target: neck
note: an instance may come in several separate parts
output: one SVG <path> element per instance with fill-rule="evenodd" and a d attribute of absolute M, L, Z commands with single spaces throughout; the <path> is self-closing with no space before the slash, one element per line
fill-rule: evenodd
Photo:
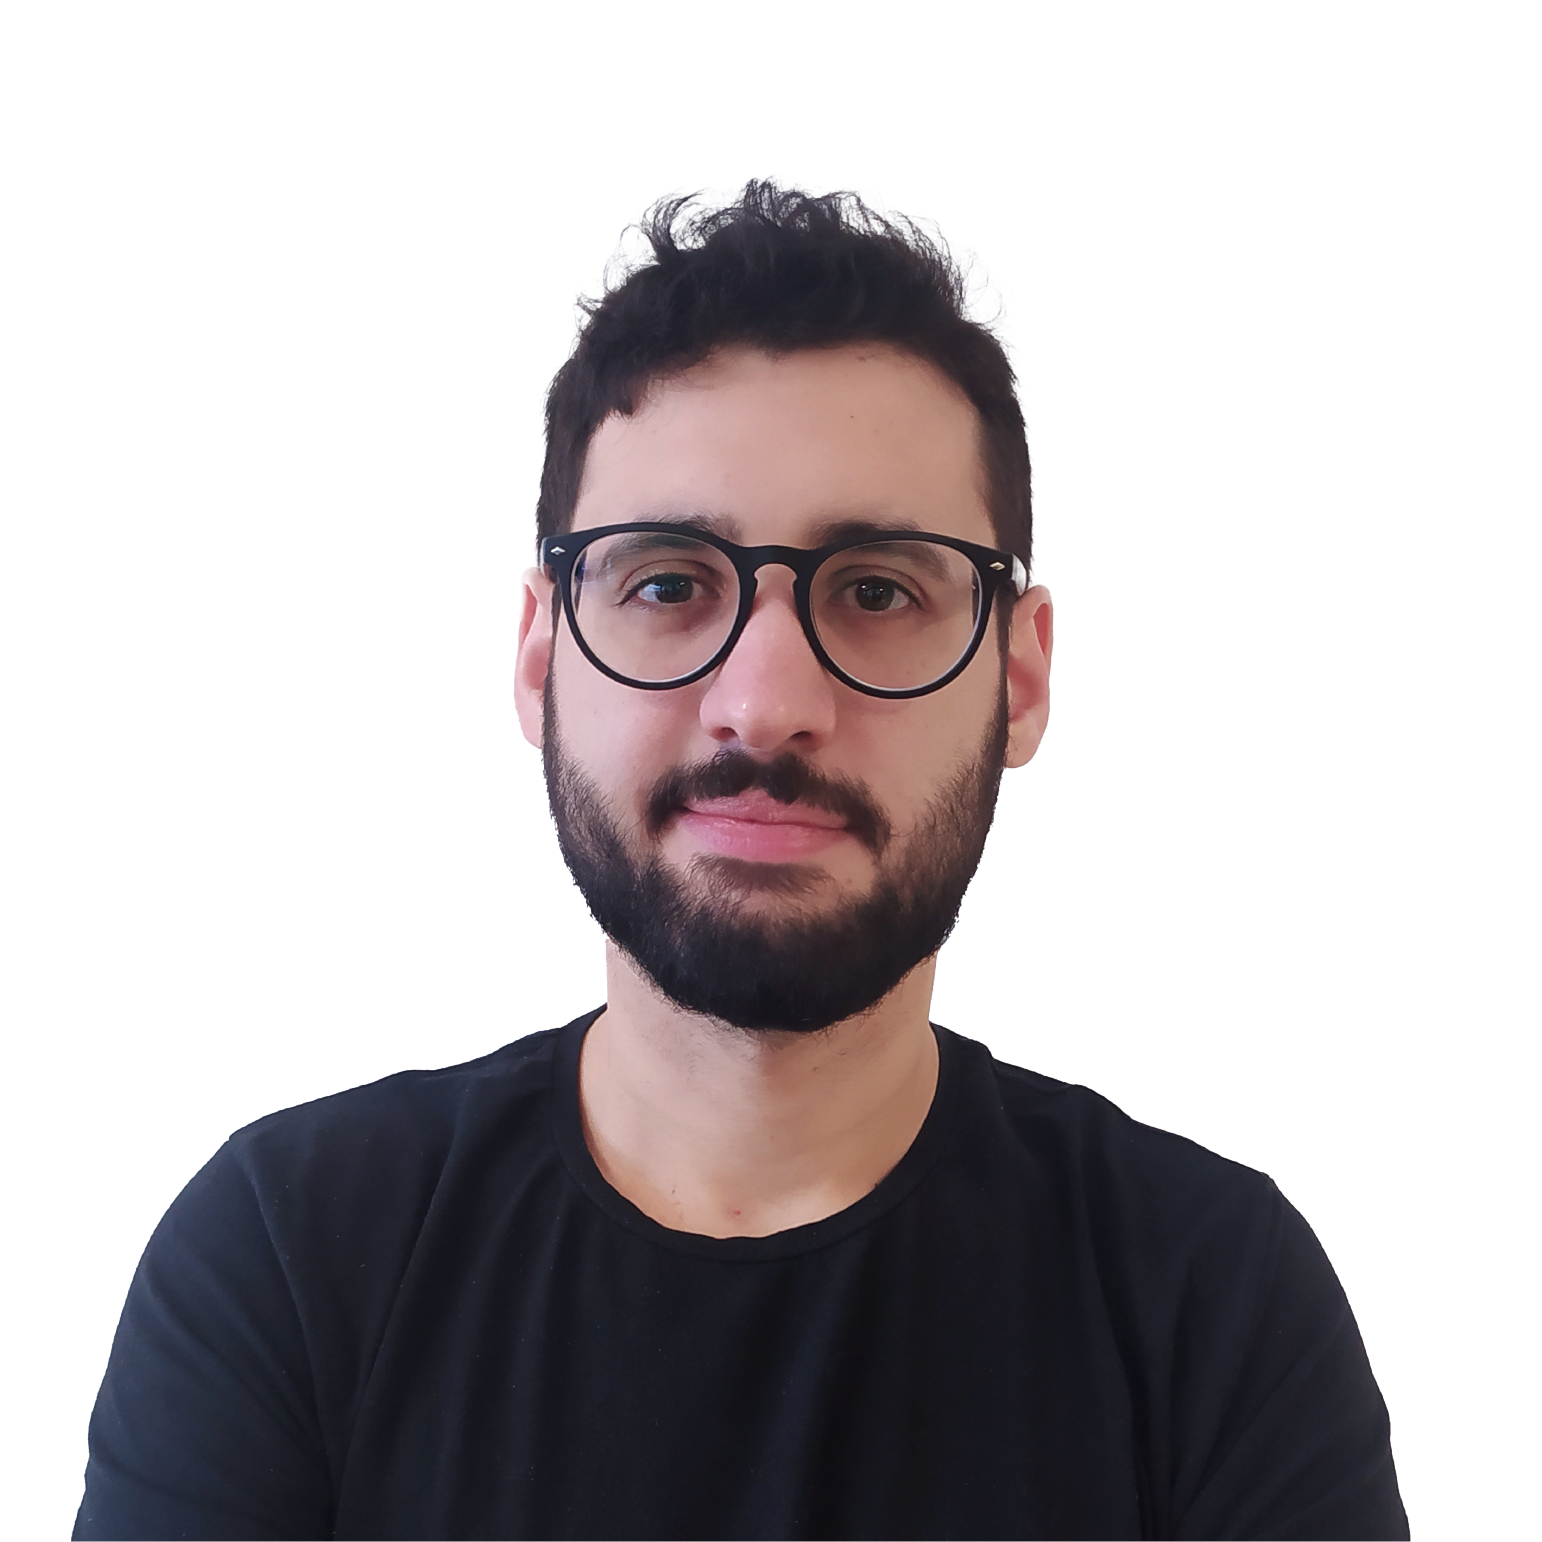
<path fill-rule="evenodd" d="M 937 1080 L 937 1046 L 928 1020 L 935 961 L 927 959 L 870 1011 L 818 1033 L 740 1031 L 680 1009 L 662 999 L 626 956 L 609 947 L 607 1008 L 587 1034 L 579 1069 L 585 1139 L 605 1180 L 646 1214 L 669 1228 L 714 1236 L 765 1235 L 824 1218 L 858 1201 L 894 1167 L 914 1140 L 930 1107 Z"/>

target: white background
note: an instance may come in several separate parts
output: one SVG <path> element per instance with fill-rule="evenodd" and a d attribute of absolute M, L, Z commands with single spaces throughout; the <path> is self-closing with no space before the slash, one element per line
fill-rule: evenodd
<path fill-rule="evenodd" d="M 455 1063 L 598 1002 L 601 945 L 556 856 L 534 752 L 519 737 L 509 696 L 519 573 L 530 559 L 542 393 L 628 224 L 657 196 L 771 175 L 934 219 L 972 271 L 1018 367 L 1036 469 L 1040 577 L 1058 599 L 1055 713 L 1040 759 L 1008 779 L 996 834 L 940 973 L 937 1019 L 1271 1174 L 1316 1227 L 1346 1284 L 1389 1406 L 1407 1507 L 1422 1537 L 1518 1531 L 1534 1519 L 1536 1294 L 1531 1143 L 1537 911 L 1538 233 L 1538 54 L 1530 7 L 1075 5 L 582 5 L 541 20 L 534 5 L 10 5 L 0 26 L 0 631 L 6 1187 L 4 1512 L 17 1534 L 66 1532 L 79 1496 L 86 1421 L 135 1259 L 166 1203 L 231 1130 L 268 1111 L 405 1067 Z"/>

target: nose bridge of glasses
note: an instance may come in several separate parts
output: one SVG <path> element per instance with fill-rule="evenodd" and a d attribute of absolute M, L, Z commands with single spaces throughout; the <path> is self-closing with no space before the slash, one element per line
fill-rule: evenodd
<path fill-rule="evenodd" d="M 743 575 L 753 582 L 765 567 L 781 567 L 789 570 L 794 582 L 809 576 L 813 565 L 812 560 L 816 554 L 809 549 L 782 545 L 765 545 L 742 548 Z"/>
<path fill-rule="evenodd" d="M 808 550 L 781 545 L 768 545 L 741 549 L 737 565 L 743 593 L 743 603 L 746 613 L 757 607 L 764 586 L 763 570 L 780 568 L 787 572 L 784 580 L 772 579 L 769 589 L 773 592 L 784 592 L 797 610 L 799 591 L 811 577 L 812 569 Z"/>
<path fill-rule="evenodd" d="M 787 646 L 788 632 L 784 631 L 780 642 L 775 640 L 778 628 L 774 620 L 769 639 L 764 631 L 768 603 L 772 609 L 781 611 L 780 623 L 798 635 L 799 645 L 809 651 L 811 662 L 820 663 L 805 618 L 805 608 L 798 593 L 813 575 L 809 550 L 777 544 L 740 549 L 737 563 L 742 591 L 740 620 L 726 644 L 720 663 L 725 662 L 730 655 L 742 653 L 745 632 L 753 630 L 752 652 L 769 640 L 774 650 Z M 785 579 L 773 579 L 768 586 L 762 579 L 762 570 L 780 568 L 786 571 Z"/>
<path fill-rule="evenodd" d="M 799 589 L 808 576 L 807 564 L 799 561 L 803 554 L 794 548 L 769 546 L 746 549 L 740 572 L 742 613 L 745 625 L 749 625 L 768 603 L 785 607 L 787 613 L 801 621 L 802 606 L 799 601 Z M 782 569 L 785 576 L 775 575 L 775 569 Z M 768 568 L 774 571 L 769 575 L 765 573 Z"/>

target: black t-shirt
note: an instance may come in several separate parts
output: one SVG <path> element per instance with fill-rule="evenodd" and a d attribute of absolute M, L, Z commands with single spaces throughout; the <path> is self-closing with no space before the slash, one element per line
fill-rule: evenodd
<path fill-rule="evenodd" d="M 910 1151 L 872 1193 L 830 1218 L 765 1237 L 714 1240 L 652 1222 L 604 1182 L 585 1147 L 577 1099 L 577 1056 L 593 1014 L 455 1069 L 406 1074 L 262 1119 L 232 1138 L 177 1199 L 154 1235 L 132 1285 L 95 1412 L 78 1537 L 1406 1537 L 1383 1406 L 1345 1297 L 1313 1234 L 1266 1177 L 1131 1120 L 1094 1093 L 996 1062 L 983 1046 L 942 1029 L 935 1103 Z"/>

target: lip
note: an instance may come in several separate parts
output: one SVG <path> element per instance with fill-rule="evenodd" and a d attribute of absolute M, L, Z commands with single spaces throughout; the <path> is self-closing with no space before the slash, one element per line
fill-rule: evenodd
<path fill-rule="evenodd" d="M 691 803 L 677 815 L 677 826 L 696 844 L 717 854 L 753 861 L 772 862 L 806 859 L 849 837 L 844 818 L 805 804 L 783 804 L 756 790 L 735 797 Z"/>

